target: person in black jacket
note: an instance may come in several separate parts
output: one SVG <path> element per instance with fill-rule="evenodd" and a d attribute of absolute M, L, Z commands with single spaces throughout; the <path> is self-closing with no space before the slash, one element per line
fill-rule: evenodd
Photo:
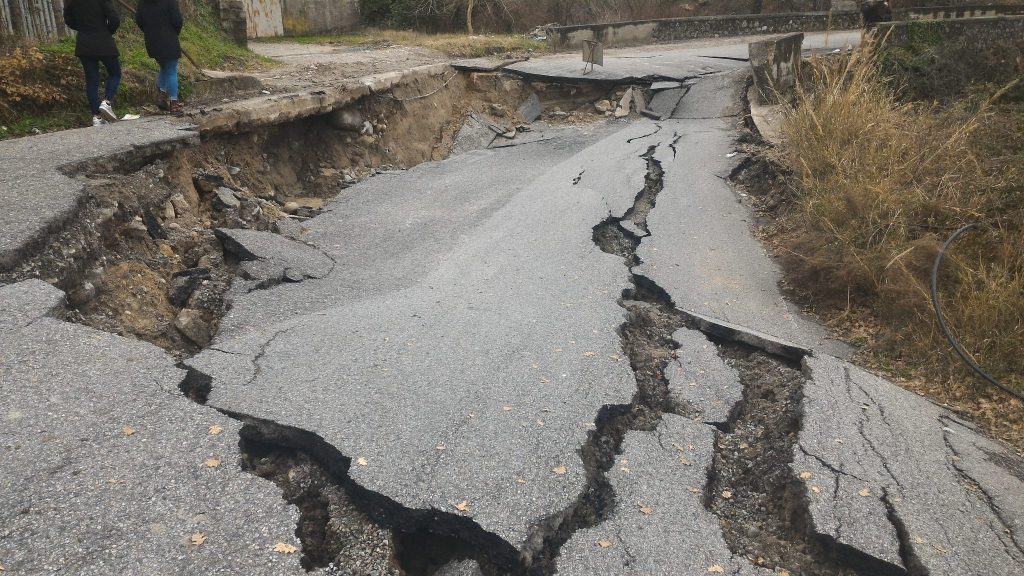
<path fill-rule="evenodd" d="M 181 54 L 179 35 L 183 25 L 183 19 L 177 0 L 139 0 L 136 12 L 136 22 L 144 34 L 147 54 L 159 64 L 160 70 L 157 76 L 158 95 L 158 106 L 175 114 L 181 114 L 181 107 L 178 97 L 178 64 Z"/>
<path fill-rule="evenodd" d="M 112 106 L 121 78 L 121 69 L 118 50 L 113 35 L 120 25 L 120 17 L 113 4 L 113 0 L 66 0 L 63 13 L 66 26 L 77 31 L 75 55 L 80 59 L 85 73 L 87 97 L 92 114 L 94 126 L 116 121 L 117 117 L 113 110 Z M 99 65 L 101 61 L 107 72 L 104 98 L 101 102 L 98 96 L 99 78 Z"/>

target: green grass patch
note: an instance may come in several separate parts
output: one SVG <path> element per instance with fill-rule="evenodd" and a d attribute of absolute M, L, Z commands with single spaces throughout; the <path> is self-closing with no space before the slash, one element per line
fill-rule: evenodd
<path fill-rule="evenodd" d="M 20 137 L 34 134 L 37 130 L 43 132 L 50 132 L 86 126 L 90 123 L 90 114 L 86 111 L 53 110 L 47 113 L 14 117 L 5 123 L 0 123 L 0 139 Z"/>
<path fill-rule="evenodd" d="M 233 43 L 219 25 L 210 5 L 197 1 L 194 14 L 187 16 L 180 38 L 182 46 L 201 68 L 231 71 L 243 71 L 262 68 L 274 63 L 270 60 Z M 122 10 L 122 23 L 115 37 L 121 54 L 122 67 L 126 70 L 155 72 L 158 68 L 156 62 L 147 55 L 142 32 L 136 25 L 132 14 Z M 38 47 L 46 54 L 74 56 L 75 38 L 65 38 L 59 42 Z M 192 72 L 190 63 L 182 58 L 182 71 Z"/>
<path fill-rule="evenodd" d="M 0 102 L 0 139 L 29 135 L 37 131 L 48 132 L 89 125 L 90 118 L 85 104 L 84 79 L 80 64 L 75 56 L 75 41 L 73 37 L 49 44 L 23 47 L 21 55 L 0 55 L 0 68 L 13 75 L 6 84 L 0 80 L 0 95 L 4 95 L 4 87 L 18 91 Z M 185 24 L 181 34 L 182 46 L 201 68 L 229 71 L 248 71 L 272 67 L 276 62 L 236 45 L 220 27 L 211 7 L 205 0 L 196 1 L 194 12 L 185 15 Z M 122 23 L 115 37 L 120 51 L 123 76 L 117 95 L 116 108 L 119 114 L 137 112 L 155 99 L 155 75 L 159 66 L 146 53 L 144 37 L 134 21 L 134 15 L 122 9 Z M 198 70 L 184 57 L 179 68 L 181 97 L 187 101 L 194 81 L 199 77 Z M 101 66 L 101 84 L 105 80 Z"/>

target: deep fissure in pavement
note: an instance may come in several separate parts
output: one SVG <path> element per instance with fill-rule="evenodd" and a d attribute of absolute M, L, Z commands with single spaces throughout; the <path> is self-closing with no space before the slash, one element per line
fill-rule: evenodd
<path fill-rule="evenodd" d="M 745 345 L 718 341 L 720 355 L 739 372 L 744 397 L 733 415 L 716 436 L 714 461 L 706 495 L 706 506 L 720 518 L 723 535 L 733 553 L 745 557 L 755 564 L 811 576 L 875 576 L 904 575 L 907 571 L 815 534 L 810 517 L 810 504 L 802 482 L 790 466 L 801 429 L 803 390 L 807 378 L 795 362 Z"/>
<path fill-rule="evenodd" d="M 636 195 L 633 204 L 622 217 L 611 216 L 592 228 L 592 240 L 602 251 L 621 257 L 626 267 L 630 269 L 632 288 L 625 290 L 619 299 L 619 304 L 626 312 L 626 320 L 618 329 L 623 350 L 628 358 L 638 386 L 630 404 L 604 406 L 595 421 L 595 426 L 580 453 L 587 475 L 587 488 L 569 511 L 552 517 L 537 531 L 537 538 L 543 542 L 530 567 L 530 575 L 554 574 L 560 549 L 577 531 L 596 526 L 607 520 L 616 505 L 615 493 L 606 475 L 613 465 L 627 433 L 633 430 L 654 431 L 665 412 L 684 413 L 683 408 L 672 403 L 665 371 L 677 346 L 671 335 L 683 325 L 681 317 L 673 313 L 674 307 L 667 293 L 650 280 L 632 271 L 640 262 L 636 252 L 642 238 L 649 235 L 647 219 L 664 187 L 662 165 L 653 157 L 658 146 L 652 146 L 640 157 L 647 165 L 644 188 Z M 642 237 L 629 229 L 642 231 Z"/>
<path fill-rule="evenodd" d="M 888 490 L 883 487 L 881 501 L 886 509 L 886 516 L 896 532 L 899 546 L 898 552 L 902 562 L 907 569 L 905 573 L 909 576 L 927 576 L 929 572 L 914 550 L 910 533 L 905 524 L 898 514 Z"/>
<path fill-rule="evenodd" d="M 243 427 L 241 433 L 242 469 L 262 478 L 273 481 L 282 491 L 284 499 L 298 508 L 299 516 L 295 533 L 302 544 L 302 566 L 307 570 L 343 565 L 355 571 L 375 572 L 382 575 L 399 573 L 392 561 L 393 553 L 391 533 L 373 523 L 353 505 L 348 495 L 332 475 L 309 456 L 301 451 L 287 451 L 254 438 L 252 431 Z"/>
<path fill-rule="evenodd" d="M 329 573 L 358 574 L 404 574 L 415 576 L 432 574 L 449 563 L 467 559 L 476 561 L 486 574 L 522 574 L 525 570 L 517 551 L 496 535 L 486 532 L 470 518 L 437 510 L 411 510 L 386 497 L 361 487 L 347 474 L 353 461 L 315 434 L 299 429 L 226 412 L 230 416 L 244 423 L 240 433 L 243 468 L 278 485 L 287 501 L 297 506 L 300 516 L 295 532 L 302 544 L 303 566 L 308 569 L 327 568 Z"/>
<path fill-rule="evenodd" d="M 646 221 L 664 187 L 664 170 L 653 157 L 657 147 L 652 145 L 642 157 L 648 165 L 646 184 L 623 217 L 609 217 L 594 228 L 593 241 L 604 251 L 621 257 L 630 271 L 632 287 L 624 292 L 619 302 L 628 315 L 619 332 L 639 387 L 632 403 L 621 415 L 600 422 L 584 452 L 592 451 L 588 493 L 554 539 L 549 539 L 545 551 L 555 556 L 574 531 L 598 525 L 615 507 L 615 495 L 605 478 L 628 430 L 654 430 L 665 412 L 697 417 L 688 406 L 672 402 L 665 371 L 678 346 L 671 337 L 681 327 L 700 331 L 710 338 L 723 358 L 739 371 L 744 399 L 733 410 L 726 422 L 706 422 L 717 428 L 714 461 L 705 491 L 705 506 L 720 519 L 723 535 L 733 553 L 748 559 L 754 565 L 785 568 L 795 574 L 843 576 L 906 574 L 901 570 L 857 551 L 826 541 L 814 533 L 810 520 L 809 503 L 796 474 L 789 467 L 801 427 L 804 378 L 797 363 L 801 353 L 787 346 L 766 342 L 760 336 L 714 327 L 677 308 L 670 295 L 653 280 L 634 271 L 642 263 L 636 252 L 644 237 L 652 235 Z M 556 558 L 552 558 L 544 565 L 548 574 Z"/>

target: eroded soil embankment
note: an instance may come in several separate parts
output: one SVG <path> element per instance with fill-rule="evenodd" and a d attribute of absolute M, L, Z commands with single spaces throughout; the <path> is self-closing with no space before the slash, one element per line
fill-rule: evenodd
<path fill-rule="evenodd" d="M 225 249 L 214 232 L 218 228 L 271 231 L 302 241 L 302 222 L 318 214 L 327 202 L 345 189 L 379 171 L 409 168 L 423 162 L 446 159 L 469 115 L 508 135 L 530 130 L 515 110 L 532 93 L 541 91 L 549 110 L 592 110 L 592 102 L 608 96 L 602 90 L 532 85 L 499 72 L 420 78 L 385 93 L 369 95 L 336 112 L 234 134 L 211 137 L 198 146 L 171 153 L 130 174 L 81 174 L 88 192 L 73 222 L 53 235 L 43 249 L 0 277 L 0 283 L 40 277 L 67 292 L 73 319 L 105 331 L 134 336 L 164 348 L 180 358 L 195 353 L 211 342 L 225 309 L 224 297 L 238 271 L 239 255 Z"/>

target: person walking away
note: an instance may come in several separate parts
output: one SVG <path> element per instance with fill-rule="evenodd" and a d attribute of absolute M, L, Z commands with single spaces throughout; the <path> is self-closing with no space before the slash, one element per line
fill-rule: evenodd
<path fill-rule="evenodd" d="M 158 107 L 177 115 L 181 114 L 181 106 L 178 96 L 178 65 L 181 54 L 179 37 L 183 24 L 183 19 L 177 0 L 139 0 L 136 15 L 136 22 L 144 34 L 147 54 L 157 62 L 160 68 L 157 76 L 158 98 Z"/>
<path fill-rule="evenodd" d="M 117 117 L 113 109 L 113 103 L 121 78 L 121 68 L 118 49 L 113 35 L 120 26 L 120 17 L 111 0 L 66 0 L 63 13 L 65 24 L 77 32 L 75 54 L 81 62 L 85 73 L 87 98 L 93 118 L 92 123 L 96 126 L 116 121 Z M 102 101 L 98 98 L 100 62 L 107 72 L 104 97 Z"/>

